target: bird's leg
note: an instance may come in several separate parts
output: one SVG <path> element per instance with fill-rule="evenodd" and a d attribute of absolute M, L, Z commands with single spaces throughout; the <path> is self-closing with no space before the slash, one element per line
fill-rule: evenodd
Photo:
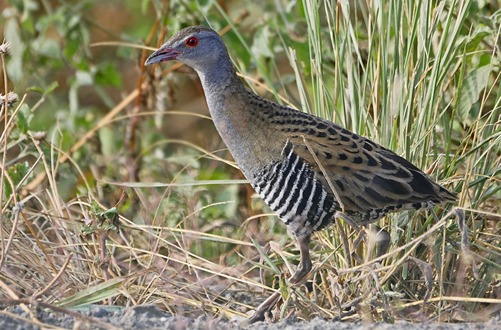
<path fill-rule="evenodd" d="M 300 254 L 300 260 L 298 268 L 294 274 L 290 279 L 291 284 L 299 284 L 306 276 L 310 272 L 312 268 L 312 263 L 310 257 L 309 246 L 310 240 L 310 236 L 295 237 L 299 246 Z"/>
<path fill-rule="evenodd" d="M 309 249 L 310 236 L 306 236 L 302 237 L 295 237 L 297 242 L 299 246 L 300 254 L 300 261 L 297 269 L 293 276 L 289 280 L 292 285 L 300 284 L 300 283 L 306 276 L 312 268 L 312 263 L 310 258 Z M 249 323 L 253 323 L 256 322 L 265 320 L 265 315 L 271 311 L 281 298 L 281 291 L 277 291 L 267 299 L 260 305 L 256 309 L 254 315 L 249 319 Z"/>
<path fill-rule="evenodd" d="M 372 224 L 369 227 L 369 234 L 373 236 L 369 238 L 375 243 L 377 249 L 376 252 L 376 257 L 379 257 L 383 255 L 388 251 L 390 240 L 389 234 L 386 230 L 382 229 Z M 334 218 L 339 218 L 345 221 L 359 232 L 362 230 L 349 216 L 342 212 L 337 211 Z M 342 235 L 344 245 L 348 246 L 348 243 L 346 235 Z M 339 227 L 340 232 L 344 233 L 344 231 Z M 350 252 L 345 248 L 346 252 Z M 349 253 L 346 255 L 350 255 Z"/>
<path fill-rule="evenodd" d="M 371 235 L 369 236 L 369 240 L 370 244 L 368 245 L 375 244 L 376 248 L 376 258 L 381 256 L 385 254 L 388 250 L 390 242 L 390 234 L 385 230 L 373 224 L 372 223 L 369 227 L 369 231 Z"/>

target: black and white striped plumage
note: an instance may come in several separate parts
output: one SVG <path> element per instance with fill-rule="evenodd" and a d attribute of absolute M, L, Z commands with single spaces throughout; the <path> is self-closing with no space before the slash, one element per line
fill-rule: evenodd
<path fill-rule="evenodd" d="M 217 33 L 211 29 L 197 26 L 184 29 L 177 33 L 147 59 L 146 65 L 177 59 L 195 69 L 200 77 L 210 112 L 217 130 L 244 174 L 263 199 L 287 224 L 299 246 L 301 259 L 297 270 L 290 280 L 294 284 L 300 283 L 312 268 L 308 246 L 312 232 L 328 225 L 340 211 L 355 224 L 366 224 L 376 220 L 388 212 L 412 208 L 416 209 L 456 199 L 455 195 L 436 183 L 414 165 L 391 151 L 332 122 L 267 100 L 246 89 L 236 74 L 224 43 Z M 257 308 L 251 322 L 262 319 L 280 298 L 280 293 L 276 293 Z"/>
<path fill-rule="evenodd" d="M 335 200 L 333 194 L 328 192 L 326 187 L 317 179 L 309 164 L 296 154 L 291 143 L 287 142 L 282 152 L 282 159 L 271 164 L 258 173 L 251 182 L 252 186 L 265 202 L 290 228 L 293 233 L 300 236 L 310 235 L 314 231 L 322 229 L 333 221 L 334 214 L 339 205 Z"/>

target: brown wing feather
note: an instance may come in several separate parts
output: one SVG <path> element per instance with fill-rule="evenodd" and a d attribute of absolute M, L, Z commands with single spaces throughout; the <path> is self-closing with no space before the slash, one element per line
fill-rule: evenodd
<path fill-rule="evenodd" d="M 308 162 L 320 180 L 327 184 L 323 171 L 327 174 L 339 197 L 347 213 L 365 213 L 382 209 L 381 213 L 411 206 L 415 208 L 421 207 L 423 203 L 437 203 L 455 200 L 454 195 L 434 182 L 425 174 L 411 163 L 389 150 L 382 147 L 371 141 L 327 121 L 319 120 L 313 134 L 304 135 L 290 134 L 290 142 L 294 145 L 294 149 L 297 154 Z M 305 139 L 321 165 L 320 167 L 305 143 Z"/>

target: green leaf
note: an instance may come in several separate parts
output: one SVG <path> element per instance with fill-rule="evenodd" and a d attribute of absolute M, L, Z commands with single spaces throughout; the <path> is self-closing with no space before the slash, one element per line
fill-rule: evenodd
<path fill-rule="evenodd" d="M 52 81 L 48 86 L 44 88 L 40 86 L 32 86 L 27 88 L 28 91 L 32 91 L 45 95 L 49 94 L 55 90 L 59 85 L 60 84 L 56 81 Z"/>
<path fill-rule="evenodd" d="M 29 129 L 29 124 L 33 116 L 32 115 L 30 111 L 28 106 L 24 103 L 21 107 L 20 111 L 18 111 L 17 118 L 17 126 L 22 134 L 27 134 L 27 133 Z"/>
<path fill-rule="evenodd" d="M 241 42 L 240 40 L 234 31 L 229 31 L 224 37 L 228 45 L 231 45 L 230 50 L 232 57 L 237 63 L 245 68 L 249 68 L 251 61 L 251 55 L 244 46 L 241 46 Z"/>
<path fill-rule="evenodd" d="M 98 131 L 99 141 L 100 139 L 102 153 L 106 156 L 112 157 L 112 156 L 116 154 L 117 146 L 115 145 L 115 141 L 116 133 L 112 128 L 108 127 L 103 127 Z"/>
<path fill-rule="evenodd" d="M 473 106 L 478 100 L 481 92 L 487 85 L 489 76 L 491 69 L 490 65 L 485 65 L 469 72 L 465 75 L 463 84 L 460 92 L 458 108 L 458 114 L 462 122 L 469 125 L 475 120 L 476 114 L 473 110 Z"/>
<path fill-rule="evenodd" d="M 10 57 L 7 63 L 7 72 L 9 77 L 13 82 L 17 83 L 23 80 L 24 76 L 23 61 L 23 55 L 25 51 L 26 47 L 22 40 L 21 32 L 18 27 L 14 19 L 9 19 L 5 25 L 4 30 L 4 38 L 10 42 L 12 46 L 10 52 Z"/>
<path fill-rule="evenodd" d="M 109 63 L 106 63 L 100 67 L 95 76 L 95 80 L 97 84 L 102 85 L 117 87 L 121 87 L 122 83 L 121 76 L 113 64 Z"/>
<path fill-rule="evenodd" d="M 96 303 L 118 295 L 120 292 L 120 287 L 121 283 L 126 279 L 124 278 L 115 278 L 96 285 L 88 288 L 75 294 L 60 301 L 57 305 L 61 307 L 74 307 Z"/>
<path fill-rule="evenodd" d="M 113 208 L 100 212 L 96 212 L 96 216 L 97 216 L 104 219 L 112 219 L 114 218 L 118 215 L 118 211 L 116 207 L 113 207 Z"/>
<path fill-rule="evenodd" d="M 256 30 L 254 37 L 254 41 L 251 49 L 253 53 L 260 57 L 270 58 L 274 56 L 270 46 L 271 39 L 270 38 L 270 32 L 268 27 L 264 26 Z"/>
<path fill-rule="evenodd" d="M 75 55 L 80 48 L 81 44 L 81 40 L 75 39 L 69 39 L 68 41 L 67 39 L 66 45 L 64 49 L 64 56 L 69 59 L 72 60 Z"/>
<path fill-rule="evenodd" d="M 30 169 L 28 162 L 21 162 L 23 163 L 18 163 L 8 168 L 7 172 L 10 179 L 15 187 L 20 183 L 23 177 L 27 174 Z M 4 188 L 5 198 L 8 199 L 12 195 L 13 191 L 12 187 L 9 181 L 6 177 L 4 180 Z"/>
<path fill-rule="evenodd" d="M 59 88 L 59 83 L 56 81 L 54 81 L 50 83 L 45 89 L 44 93 L 45 95 L 49 94 L 54 91 L 58 86 Z"/>
<path fill-rule="evenodd" d="M 36 53 L 50 58 L 57 59 L 61 59 L 61 48 L 59 44 L 56 40 L 43 37 L 40 37 L 32 42 L 31 49 Z"/>
<path fill-rule="evenodd" d="M 475 51 L 481 42 L 487 37 L 492 34 L 492 32 L 488 27 L 484 26 L 479 26 L 473 34 L 468 40 L 466 44 L 466 50 L 467 52 L 471 52 Z"/>

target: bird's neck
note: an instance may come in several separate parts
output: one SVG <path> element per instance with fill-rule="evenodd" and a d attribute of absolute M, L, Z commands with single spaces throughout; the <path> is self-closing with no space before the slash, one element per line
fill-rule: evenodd
<path fill-rule="evenodd" d="M 235 106 L 235 102 L 237 102 L 241 96 L 245 94 L 246 89 L 243 83 L 237 75 L 231 60 L 228 58 L 217 63 L 217 65 L 206 65 L 203 70 L 197 70 L 202 84 L 210 113 L 218 130 L 223 122 L 231 123 L 233 121 L 237 121 L 243 116 L 247 115 L 244 107 Z M 224 134 L 221 134 L 224 140 Z"/>
<path fill-rule="evenodd" d="M 248 92 L 244 84 L 236 74 L 233 66 L 224 65 L 218 66 L 216 72 L 208 71 L 198 72 L 201 80 L 210 113 L 215 126 L 226 145 L 243 172 L 248 178 L 252 178 L 254 171 L 245 160 L 247 159 L 254 158 L 256 152 L 254 149 L 261 144 L 256 142 L 261 137 L 261 133 L 256 136 L 256 132 L 261 132 L 256 126 L 258 123 L 255 118 L 255 114 L 252 108 L 247 105 L 246 98 Z"/>
<path fill-rule="evenodd" d="M 229 58 L 226 60 L 222 61 L 216 65 L 209 65 L 205 66 L 204 70 L 197 70 L 208 102 L 212 114 L 214 102 L 220 102 L 231 94 L 245 90 L 245 88 L 243 84 L 236 74 L 234 67 Z"/>

